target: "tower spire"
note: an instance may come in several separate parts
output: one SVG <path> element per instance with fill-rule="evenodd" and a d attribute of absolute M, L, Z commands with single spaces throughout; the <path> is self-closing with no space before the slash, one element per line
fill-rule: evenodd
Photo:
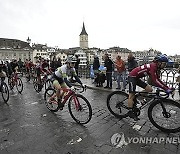
<path fill-rule="evenodd" d="M 85 29 L 85 26 L 83 21 L 83 25 L 82 30 L 80 34 L 81 35 L 88 35 Z"/>

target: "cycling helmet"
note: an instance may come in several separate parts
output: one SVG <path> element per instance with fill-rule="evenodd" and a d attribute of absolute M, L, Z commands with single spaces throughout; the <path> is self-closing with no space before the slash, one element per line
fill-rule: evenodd
<path fill-rule="evenodd" d="M 162 54 L 163 55 L 157 55 L 154 59 L 155 61 L 160 62 L 168 62 L 169 60 L 167 56 Z"/>
<path fill-rule="evenodd" d="M 173 62 L 173 61 L 169 59 L 166 55 L 160 54 L 162 55 L 157 55 L 154 59 L 155 61 L 160 62 L 167 62 L 168 64 L 172 64 Z"/>
<path fill-rule="evenodd" d="M 77 60 L 78 59 L 74 56 L 68 56 L 66 62 L 67 63 L 75 63 Z"/>

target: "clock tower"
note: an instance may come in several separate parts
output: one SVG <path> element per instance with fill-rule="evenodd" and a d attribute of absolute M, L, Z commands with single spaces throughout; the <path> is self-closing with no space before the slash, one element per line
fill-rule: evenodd
<path fill-rule="evenodd" d="M 82 30 L 79 36 L 80 40 L 80 48 L 85 49 L 89 48 L 88 47 L 88 35 L 85 29 L 85 26 L 83 21 L 83 25 Z"/>

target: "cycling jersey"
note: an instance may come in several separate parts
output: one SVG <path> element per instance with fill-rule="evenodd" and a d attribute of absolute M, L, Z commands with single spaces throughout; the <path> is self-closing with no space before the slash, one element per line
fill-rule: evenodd
<path fill-rule="evenodd" d="M 62 66 L 58 68 L 57 68 L 52 77 L 53 84 L 54 84 L 58 83 L 55 81 L 57 80 L 59 84 L 63 84 L 64 82 L 66 83 L 68 87 L 69 87 L 73 86 L 71 84 L 67 79 L 68 76 L 74 76 L 77 82 L 82 85 L 82 83 L 80 79 L 79 78 L 76 73 L 75 68 L 70 68 L 66 65 L 68 64 L 66 64 Z"/>
<path fill-rule="evenodd" d="M 157 63 L 151 62 L 153 63 L 147 64 L 145 64 L 141 66 L 134 68 L 129 74 L 130 77 L 137 78 L 137 79 L 147 76 L 147 75 L 151 77 L 153 82 L 155 83 L 155 85 L 165 90 L 171 89 L 161 81 L 157 72 L 158 70 Z"/>
<path fill-rule="evenodd" d="M 72 76 L 77 76 L 76 73 L 75 68 L 68 68 L 66 64 L 56 69 L 55 74 L 57 77 L 62 78 L 67 78 L 69 76 L 74 75 Z"/>

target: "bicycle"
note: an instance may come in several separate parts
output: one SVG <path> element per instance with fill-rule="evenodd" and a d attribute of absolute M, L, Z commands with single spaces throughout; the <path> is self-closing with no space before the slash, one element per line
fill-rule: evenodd
<path fill-rule="evenodd" d="M 16 86 L 17 91 L 21 94 L 23 90 L 23 83 L 21 79 L 21 78 L 18 77 L 18 73 L 14 72 L 11 76 L 8 77 L 8 84 L 11 90 L 15 87 L 13 86 Z"/>
<path fill-rule="evenodd" d="M 5 79 L 6 78 L 2 77 L 1 78 L 0 91 L 3 99 L 5 104 L 6 103 L 7 103 L 9 99 L 9 90 L 7 85 L 4 81 Z"/>
<path fill-rule="evenodd" d="M 164 91 L 158 89 L 154 92 L 149 93 L 147 92 L 135 92 L 135 95 L 133 107 L 133 112 L 137 115 L 135 116 L 139 116 L 141 112 L 141 110 L 149 104 L 150 104 L 148 108 L 148 117 L 150 121 L 155 127 L 164 132 L 169 133 L 175 133 L 180 131 L 180 125 L 179 121 L 180 117 L 180 103 L 177 102 L 171 99 L 168 99 L 169 95 L 164 92 Z M 107 98 L 107 107 L 110 112 L 116 117 L 121 119 L 124 118 L 128 117 L 129 108 L 127 107 L 128 101 L 128 94 L 124 92 L 120 91 L 115 91 L 111 93 L 110 93 Z M 150 100 L 147 101 L 140 101 L 140 98 L 145 98 Z"/>
<path fill-rule="evenodd" d="M 92 110 L 91 106 L 89 102 L 83 95 L 79 94 L 80 93 L 84 92 L 86 89 L 87 88 L 83 88 L 78 94 L 77 91 L 77 90 L 81 90 L 76 88 L 74 91 L 70 89 L 60 89 L 65 92 L 65 95 L 63 97 L 61 102 L 56 101 L 58 100 L 56 96 L 55 99 L 52 99 L 52 97 L 56 91 L 54 88 L 50 87 L 47 89 L 46 90 L 44 96 L 46 106 L 49 110 L 53 112 L 57 112 L 62 107 L 61 104 L 65 104 L 69 99 L 68 106 L 69 112 L 72 118 L 79 124 L 86 124 L 91 120 L 92 116 Z M 82 120 L 80 119 L 81 117 L 82 119 Z"/>
<path fill-rule="evenodd" d="M 41 76 L 41 85 L 40 83 L 41 88 L 39 90 L 39 85 L 37 77 L 34 76 L 33 81 L 34 88 L 36 92 L 38 92 L 39 93 L 42 89 L 44 85 L 45 89 L 45 91 L 48 87 L 52 87 L 52 85 L 51 81 L 48 76 L 47 74 L 43 74 L 45 75 Z"/>
<path fill-rule="evenodd" d="M 31 68 L 28 73 L 27 70 L 25 74 L 26 80 L 27 82 L 31 82 L 30 81 L 32 77 L 34 83 L 35 76 L 34 78 L 35 75 L 35 72 L 33 68 Z"/>

